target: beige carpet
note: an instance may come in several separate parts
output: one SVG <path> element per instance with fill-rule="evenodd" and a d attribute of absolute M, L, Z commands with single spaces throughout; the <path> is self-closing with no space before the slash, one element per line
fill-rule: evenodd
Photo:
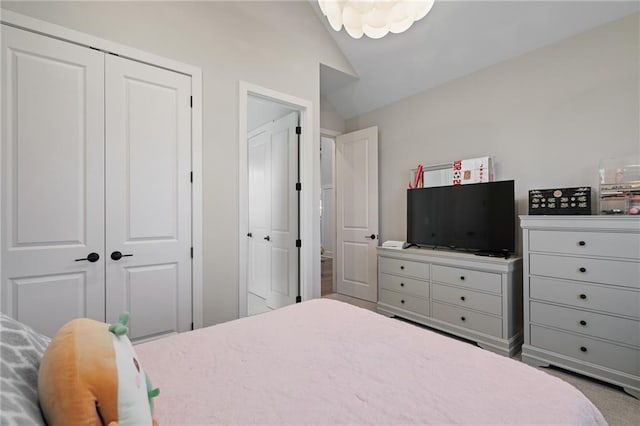
<path fill-rule="evenodd" d="M 555 368 L 541 368 L 542 371 L 560 378 L 571 384 L 579 390 L 596 405 L 611 426 L 640 426 L 640 401 L 625 393 L 621 388 L 586 377 L 578 374 Z M 331 299 L 338 300 L 376 312 L 376 307 L 375 303 L 362 300 L 339 294 L 334 293 L 323 296 Z M 520 353 L 513 358 L 520 360 Z M 411 323 L 417 326 L 421 325 Z"/>

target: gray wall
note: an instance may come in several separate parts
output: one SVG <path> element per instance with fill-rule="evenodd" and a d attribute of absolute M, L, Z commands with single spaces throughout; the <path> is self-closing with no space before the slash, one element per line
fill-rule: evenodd
<path fill-rule="evenodd" d="M 238 228 L 238 81 L 242 80 L 311 101 L 314 109 L 314 144 L 317 148 L 314 171 L 317 204 L 319 208 L 319 110 L 319 62 L 347 72 L 354 72 L 307 2 L 211 2 L 3 2 L 1 7 L 202 68 L 203 74 L 203 107 L 204 287 L 204 324 L 208 325 L 238 318 Z M 318 221 L 316 234 L 319 259 L 320 234 Z M 320 278 L 319 261 L 314 276 Z"/>
<path fill-rule="evenodd" d="M 338 113 L 333 106 L 325 97 L 321 96 L 320 101 L 320 128 L 322 129 L 335 131 L 340 133 L 344 132 L 345 126 L 345 121 Z"/>
<path fill-rule="evenodd" d="M 406 236 L 406 189 L 410 170 L 419 162 L 425 165 L 490 155 L 494 157 L 497 180 L 514 179 L 519 213 L 526 215 L 528 190 L 536 188 L 591 186 L 597 189 L 599 161 L 604 157 L 614 157 L 634 153 L 640 156 L 640 14 L 636 14 L 507 61 L 433 89 L 347 121 L 347 132 L 375 125 L 379 126 L 380 220 L 381 240 L 404 240 Z"/>

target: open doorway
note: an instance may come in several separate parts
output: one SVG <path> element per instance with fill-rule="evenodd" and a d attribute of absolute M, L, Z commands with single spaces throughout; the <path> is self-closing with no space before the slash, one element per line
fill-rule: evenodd
<path fill-rule="evenodd" d="M 298 145 L 299 111 L 278 102 L 250 95 L 247 104 L 248 195 L 249 229 L 247 235 L 249 247 L 247 261 L 247 315 L 255 315 L 295 303 L 299 293 L 298 284 L 299 253 L 296 243 L 299 238 L 299 202 L 296 187 L 299 166 Z"/>
<path fill-rule="evenodd" d="M 320 262 L 313 259 L 313 246 L 317 244 L 316 254 L 320 251 L 319 238 L 313 236 L 314 223 L 318 227 L 319 215 L 313 215 L 313 181 L 313 160 L 311 149 L 314 145 L 311 129 L 311 102 L 296 98 L 261 87 L 240 82 L 239 159 L 239 229 L 240 233 L 239 256 L 239 316 L 253 315 L 319 296 L 320 290 L 319 280 L 313 281 L 313 270 L 319 271 Z"/>
<path fill-rule="evenodd" d="M 335 185 L 334 181 L 335 177 L 334 167 L 335 159 L 335 136 L 327 134 L 321 130 L 320 157 L 321 179 L 320 213 L 321 235 L 321 297 L 336 292 L 336 288 L 334 276 L 335 232 Z"/>

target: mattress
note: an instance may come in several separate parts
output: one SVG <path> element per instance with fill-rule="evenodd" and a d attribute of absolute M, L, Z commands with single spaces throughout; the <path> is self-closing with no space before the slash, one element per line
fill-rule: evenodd
<path fill-rule="evenodd" d="M 155 399 L 155 417 L 161 425 L 260 424 L 281 425 L 324 424 L 607 424 L 600 412 L 583 394 L 566 382 L 527 365 L 430 330 L 334 300 L 316 299 L 270 312 L 137 345 L 136 352 L 154 385 L 160 388 L 160 396 Z"/>

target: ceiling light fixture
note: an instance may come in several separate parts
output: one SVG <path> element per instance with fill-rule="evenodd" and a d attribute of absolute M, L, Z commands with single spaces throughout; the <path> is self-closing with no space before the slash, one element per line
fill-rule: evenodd
<path fill-rule="evenodd" d="M 343 25 L 351 37 L 358 39 L 364 34 L 373 39 L 383 38 L 388 32 L 400 33 L 410 28 L 413 23 L 423 18 L 432 8 L 434 0 L 317 0 L 323 13 L 327 17 L 332 28 L 336 31 L 340 31 Z"/>

